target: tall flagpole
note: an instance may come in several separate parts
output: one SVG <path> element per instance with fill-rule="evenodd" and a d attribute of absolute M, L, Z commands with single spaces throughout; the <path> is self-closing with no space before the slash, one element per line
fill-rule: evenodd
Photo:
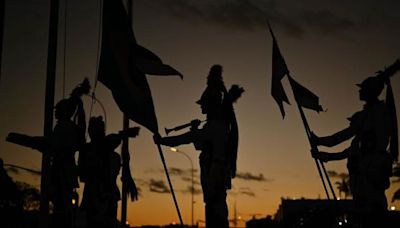
<path fill-rule="evenodd" d="M 126 172 L 129 172 L 129 167 L 128 169 L 130 159 L 129 150 L 129 139 L 128 137 L 124 137 L 122 141 L 121 153 L 122 157 L 122 175 L 125 175 Z M 121 213 L 121 223 L 125 226 L 127 219 L 127 199 L 128 187 L 125 182 L 126 181 L 122 181 L 122 192 Z M 129 127 L 129 120 L 125 114 L 124 113 L 123 120 L 123 130 L 127 130 Z M 124 177 L 121 178 L 124 180 Z"/>
<path fill-rule="evenodd" d="M 55 85 L 56 68 L 57 46 L 58 25 L 59 7 L 59 0 L 51 0 L 50 5 L 49 33 L 48 47 L 47 66 L 46 89 L 45 95 L 44 126 L 44 137 L 50 138 L 52 133 L 53 127 L 53 117 Z M 41 169 L 42 173 L 41 182 L 40 214 L 40 227 L 45 228 L 49 227 L 49 201 L 48 194 L 50 182 L 50 151 L 46 150 L 42 154 L 42 162 Z"/>
<path fill-rule="evenodd" d="M 320 160 L 316 159 L 314 159 L 318 170 L 319 175 L 323 185 L 325 192 L 327 196 L 328 200 L 330 200 L 330 196 L 322 173 L 323 170 L 327 183 L 328 181 L 328 184 L 334 200 L 336 200 L 337 199 L 332 185 L 324 165 Z M 298 101 L 296 95 L 295 97 L 296 103 L 300 113 L 301 117 L 310 145 L 312 149 L 317 149 L 317 147 L 313 141 L 311 139 L 311 131 L 303 110 Z M 292 89 L 293 91 L 292 82 L 293 80 L 289 73 L 288 76 Z M 322 172 L 321 170 L 322 167 Z"/>
<path fill-rule="evenodd" d="M 125 137 L 122 141 L 121 153 L 122 157 L 122 175 L 124 175 L 128 172 L 130 172 L 129 165 L 130 160 L 129 147 L 129 137 Z M 123 226 L 125 226 L 127 221 L 127 205 L 128 187 L 124 180 L 122 184 L 121 215 L 121 222 Z M 129 20 L 132 24 L 132 18 L 133 14 L 132 9 L 132 0 L 128 0 L 127 5 L 127 12 Z M 124 131 L 128 129 L 129 127 L 129 119 L 124 113 L 123 118 L 123 129 Z"/>
<path fill-rule="evenodd" d="M 164 169 L 167 179 L 171 192 L 174 202 L 178 215 L 178 217 L 180 221 L 180 224 L 183 228 L 184 226 L 183 220 L 182 218 L 179 207 L 176 197 L 170 177 L 168 171 L 165 160 L 160 144 L 157 144 L 157 146 L 163 165 Z"/>

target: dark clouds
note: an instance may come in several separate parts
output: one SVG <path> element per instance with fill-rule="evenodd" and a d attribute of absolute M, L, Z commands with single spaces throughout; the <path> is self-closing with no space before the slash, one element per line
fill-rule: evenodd
<path fill-rule="evenodd" d="M 236 174 L 236 178 L 243 180 L 249 181 L 253 181 L 262 182 L 272 181 L 272 179 L 268 179 L 264 177 L 264 175 L 260 173 L 261 174 L 256 175 L 249 172 L 239 172 Z"/>
<path fill-rule="evenodd" d="M 169 187 L 167 187 L 167 186 L 163 180 L 158 180 L 151 179 L 150 178 L 149 187 L 150 192 L 161 193 L 170 193 Z"/>
<path fill-rule="evenodd" d="M 278 27 L 284 30 L 288 34 L 294 37 L 301 37 L 307 32 L 326 34 L 331 34 L 341 31 L 355 31 L 368 29 L 372 24 L 389 27 L 394 26 L 399 23 L 400 19 L 397 12 L 400 7 L 400 1 L 388 0 L 377 1 L 369 0 L 355 0 L 351 1 L 339 0 L 335 1 L 321 0 L 305 0 L 300 2 L 289 0 L 204 0 L 196 0 L 152 0 L 151 3 L 155 9 L 166 12 L 181 20 L 196 24 L 214 24 L 229 28 L 244 30 L 252 30 L 256 28 L 262 28 L 266 29 L 266 19 L 270 20 L 274 27 Z"/>
<path fill-rule="evenodd" d="M 256 194 L 255 193 L 251 188 L 247 187 L 242 187 L 238 189 L 234 189 L 230 191 L 229 192 L 230 195 L 242 195 L 250 197 L 256 197 Z"/>
<path fill-rule="evenodd" d="M 257 195 L 251 190 L 253 189 L 251 189 L 247 187 L 248 188 L 240 188 L 239 190 L 239 194 L 244 195 L 251 197 L 255 197 Z"/>
<path fill-rule="evenodd" d="M 181 177 L 181 181 L 182 179 L 183 181 L 191 183 L 192 181 L 191 177 Z M 200 185 L 200 183 L 198 179 L 197 178 L 193 178 L 194 185 Z"/>
<path fill-rule="evenodd" d="M 335 178 L 346 179 L 349 177 L 348 173 L 337 173 L 337 172 L 332 170 L 328 170 L 327 172 L 329 177 Z"/>
<path fill-rule="evenodd" d="M 184 169 L 173 167 L 172 167 L 168 169 L 169 175 L 172 176 L 180 177 L 183 181 L 191 183 L 192 179 L 192 174 L 191 174 L 193 171 L 193 181 L 195 185 L 200 185 L 199 177 L 197 169 Z M 164 173 L 164 170 L 162 169 L 156 170 L 150 169 L 145 172 L 147 173 L 155 173 L 159 174 Z"/>
<path fill-rule="evenodd" d="M 193 194 L 197 195 L 202 193 L 201 186 L 198 175 L 195 174 L 197 170 L 186 169 L 182 169 L 174 167 L 168 168 L 170 176 L 180 177 L 180 179 L 188 184 L 186 188 L 182 189 L 176 189 L 176 192 L 180 192 L 186 194 L 190 194 L 192 189 L 192 185 L 191 184 L 192 180 L 191 171 L 195 172 L 193 181 L 194 182 L 193 189 L 194 189 Z M 148 188 L 150 192 L 157 193 L 170 193 L 169 187 L 167 185 L 164 180 L 159 180 L 151 179 L 147 180 L 141 179 L 135 179 L 137 185 Z M 259 182 L 269 182 L 273 180 L 266 178 L 262 173 L 258 174 L 253 174 L 249 172 L 238 172 L 236 176 L 236 180 Z M 244 195 L 250 197 L 255 197 L 256 195 L 254 191 L 248 187 L 240 187 L 230 191 L 230 194 L 237 195 Z M 152 169 L 145 172 L 148 173 L 154 173 L 159 174 L 165 172 L 161 169 L 157 170 Z"/>
<path fill-rule="evenodd" d="M 186 194 L 191 194 L 192 192 L 192 188 L 191 186 L 187 186 L 187 188 L 186 189 L 179 191 Z M 193 190 L 193 194 L 196 195 L 202 194 L 202 190 L 199 188 L 194 187 Z"/>

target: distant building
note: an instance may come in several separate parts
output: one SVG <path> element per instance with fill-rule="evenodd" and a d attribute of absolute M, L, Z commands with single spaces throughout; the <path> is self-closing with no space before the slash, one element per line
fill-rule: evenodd
<path fill-rule="evenodd" d="M 277 224 L 275 220 L 273 220 L 271 216 L 267 216 L 267 217 L 259 219 L 257 219 L 254 217 L 250 220 L 246 222 L 246 228 L 273 228 L 277 227 Z"/>
<path fill-rule="evenodd" d="M 259 219 L 254 218 L 246 222 L 246 228 L 294 228 L 299 227 L 303 228 L 310 227 L 308 228 L 321 227 L 327 228 L 340 227 L 349 227 L 349 214 L 351 214 L 353 210 L 353 204 L 351 200 L 339 200 L 335 201 L 331 200 L 311 199 L 304 199 L 304 198 L 296 200 L 292 199 L 286 199 L 282 198 L 282 201 L 273 219 L 270 215 L 265 218 Z"/>
<path fill-rule="evenodd" d="M 279 226 L 280 227 L 344 227 L 349 221 L 349 215 L 354 210 L 352 200 L 338 200 L 312 199 L 304 199 L 304 198 L 296 200 L 290 199 L 282 199 L 281 204 L 276 213 L 274 219 Z"/>

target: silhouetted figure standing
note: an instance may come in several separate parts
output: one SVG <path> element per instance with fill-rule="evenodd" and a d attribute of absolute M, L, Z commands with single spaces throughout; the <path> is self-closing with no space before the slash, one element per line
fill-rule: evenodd
<path fill-rule="evenodd" d="M 131 128 L 129 133 L 121 131 L 119 134 L 105 134 L 105 124 L 101 117 L 92 117 L 89 122 L 88 131 L 91 142 L 84 145 L 80 151 L 79 160 L 80 180 L 85 183 L 84 193 L 81 205 L 81 209 L 87 212 L 88 227 L 107 227 L 112 228 L 117 227 L 117 204 L 120 199 L 120 192 L 117 185 L 116 180 L 121 168 L 121 158 L 119 154 L 114 151 L 120 144 L 123 137 L 136 137 L 140 128 Z"/>
<path fill-rule="evenodd" d="M 360 100 L 366 102 L 363 109 L 349 118 L 350 122 L 350 126 L 345 129 L 327 137 L 319 137 L 313 134 L 312 137 L 316 144 L 330 147 L 353 138 L 350 147 L 339 153 L 313 152 L 313 156 L 324 161 L 348 159 L 347 165 L 350 179 L 350 188 L 352 193 L 359 222 L 362 227 L 376 226 L 379 222 L 382 228 L 382 223 L 385 222 L 385 216 L 387 209 L 387 200 L 385 194 L 385 190 L 389 187 L 390 183 L 389 178 L 391 174 L 392 160 L 387 150 L 391 134 L 391 128 L 392 124 L 388 109 L 385 103 L 377 98 L 384 88 L 384 84 L 383 80 L 377 77 L 369 77 L 360 84 L 359 96 Z"/>
<path fill-rule="evenodd" d="M 191 121 L 192 126 L 190 131 L 178 136 L 160 138 L 162 137 L 158 136 L 154 137 L 155 142 L 163 145 L 172 146 L 177 146 L 183 144 L 193 143 L 196 149 L 201 151 L 200 157 L 201 179 L 201 183 L 204 197 L 206 217 L 206 227 L 211 228 L 225 228 L 229 227 L 228 216 L 228 210 L 226 202 L 227 190 L 231 188 L 231 178 L 235 177 L 236 167 L 236 162 L 237 142 L 238 136 L 236 120 L 232 106 L 232 103 L 238 99 L 244 90 L 235 84 L 228 93 L 224 85 L 222 77 L 222 66 L 218 65 L 211 66 L 209 75 L 207 79 L 207 86 L 200 99 L 197 103 L 201 106 L 202 113 L 207 115 L 207 123 L 199 130 L 200 120 Z"/>
<path fill-rule="evenodd" d="M 75 160 L 75 154 L 85 142 L 85 133 L 86 129 L 85 114 L 81 97 L 84 94 L 88 94 L 90 90 L 89 80 L 85 78 L 84 81 L 75 88 L 67 99 L 63 99 L 55 105 L 55 118 L 57 121 L 51 136 L 49 143 L 49 148 L 52 160 L 51 171 L 51 198 L 54 208 L 54 227 L 63 227 L 70 228 L 73 223 L 73 219 L 74 207 L 72 202 L 75 194 L 75 188 L 79 188 L 78 177 L 78 169 Z"/>
<path fill-rule="evenodd" d="M 66 227 L 70 228 L 72 224 L 73 208 L 72 201 L 75 188 L 79 188 L 78 177 L 78 171 L 75 162 L 75 154 L 84 141 L 85 127 L 85 115 L 82 102 L 79 97 L 73 97 L 62 100 L 55 105 L 55 117 L 57 121 L 50 140 L 50 152 L 52 156 L 51 178 L 52 190 L 52 200 L 54 207 L 54 227 Z M 72 119 L 72 118 L 76 112 L 77 124 Z"/>

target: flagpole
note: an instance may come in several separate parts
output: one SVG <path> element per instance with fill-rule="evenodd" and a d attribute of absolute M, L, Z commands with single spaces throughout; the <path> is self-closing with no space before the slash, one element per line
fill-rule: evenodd
<path fill-rule="evenodd" d="M 168 182 L 173 199 L 178 215 L 179 221 L 180 221 L 180 225 L 183 227 L 184 225 L 179 207 L 176 197 L 170 177 L 168 171 L 166 163 L 161 146 L 159 145 L 161 144 L 157 144 L 157 146 L 160 156 L 164 169 Z M 127 3 L 128 11 L 128 15 L 129 19 L 133 25 L 132 18 L 132 4 L 133 0 L 128 0 L 128 5 Z M 129 153 L 128 151 L 128 155 L 129 157 Z"/>
<path fill-rule="evenodd" d="M 323 176 L 321 170 L 321 166 L 328 184 L 333 196 L 334 201 L 335 200 L 337 199 L 332 185 L 324 165 L 321 161 L 315 158 L 315 162 L 318 170 L 319 175 L 323 185 L 325 192 L 327 196 L 328 200 L 330 200 L 330 196 Z M 298 101 L 296 95 L 295 97 L 296 103 L 300 113 L 307 136 L 309 142 L 312 149 L 314 150 L 318 150 L 318 149 L 314 142 L 312 141 L 310 136 L 311 132 L 308 122 L 306 118 L 303 110 Z M 289 73 L 288 76 L 292 90 L 293 90 L 292 83 L 293 80 Z"/>
<path fill-rule="evenodd" d="M 58 21 L 59 7 L 59 0 L 51 0 L 50 5 L 49 33 L 47 65 L 46 89 L 45 94 L 44 127 L 44 136 L 48 139 L 50 138 L 53 130 L 53 118 L 54 104 L 55 82 L 56 68 L 57 46 Z M 46 150 L 42 152 L 42 159 L 41 170 L 42 174 L 41 179 L 41 186 L 40 209 L 40 227 L 45 228 L 49 227 L 49 201 L 48 194 L 50 182 L 50 151 Z"/>
<path fill-rule="evenodd" d="M 130 156 L 129 153 L 129 137 L 125 137 L 122 141 L 121 151 L 122 163 L 122 172 L 123 176 L 126 172 L 130 172 L 129 167 Z M 127 205 L 128 187 L 125 181 L 122 181 L 122 189 L 121 210 L 121 222 L 124 227 L 126 225 L 127 217 Z M 132 0 L 128 0 L 127 5 L 127 11 L 128 17 L 130 22 L 132 22 Z M 129 127 L 129 119 L 124 113 L 123 118 L 123 130 L 126 131 Z M 122 179 L 124 180 L 124 176 Z"/>
<path fill-rule="evenodd" d="M 164 156 L 160 144 L 157 144 L 157 146 L 163 165 L 164 169 L 168 182 L 171 192 L 178 215 L 180 222 L 181 226 L 183 227 L 184 225 L 180 211 L 175 194 L 172 183 L 170 179 L 170 178 L 166 164 Z"/>
<path fill-rule="evenodd" d="M 128 165 L 130 160 L 129 155 L 129 141 L 128 137 L 124 137 L 122 141 L 121 151 L 122 163 L 122 175 L 126 175 L 125 174 L 128 170 Z M 127 186 L 125 182 L 126 181 L 122 181 L 122 189 L 121 210 L 121 224 L 126 225 L 127 213 L 127 191 L 128 193 Z M 124 113 L 123 118 L 123 129 L 124 131 L 128 129 L 129 127 L 129 120 Z M 124 177 L 122 177 L 122 180 L 124 180 Z"/>

